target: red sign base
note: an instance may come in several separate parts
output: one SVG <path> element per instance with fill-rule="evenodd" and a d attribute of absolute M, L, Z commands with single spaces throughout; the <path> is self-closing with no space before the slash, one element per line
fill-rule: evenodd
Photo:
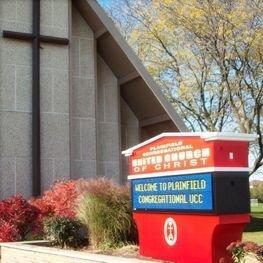
<path fill-rule="evenodd" d="M 137 225 L 139 234 L 140 254 L 143 256 L 179 263 L 217 263 L 222 261 L 220 259 L 224 258 L 224 263 L 232 263 L 231 256 L 225 249 L 233 241 L 241 240 L 244 227 L 250 220 L 249 214 L 229 215 L 197 215 L 166 213 L 134 212 L 133 216 Z M 169 241 L 169 233 L 171 236 Z"/>

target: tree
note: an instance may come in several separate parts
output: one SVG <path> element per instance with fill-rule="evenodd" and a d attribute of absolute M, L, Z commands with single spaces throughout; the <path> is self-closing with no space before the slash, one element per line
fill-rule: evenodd
<path fill-rule="evenodd" d="M 159 83 L 168 99 L 173 103 L 180 115 L 184 118 L 190 129 L 194 131 L 237 131 L 247 133 L 257 133 L 259 137 L 257 143 L 253 146 L 256 151 L 257 155 L 253 171 L 263 166 L 263 144 L 262 131 L 263 125 L 262 121 L 263 109 L 263 66 L 262 62 L 263 58 L 263 0 L 242 0 L 238 1 L 226 0 L 148 0 L 140 1 L 122 0 L 123 4 L 113 7 L 123 9 L 113 16 L 122 25 L 124 15 L 126 23 L 122 31 L 150 72 Z"/>
<path fill-rule="evenodd" d="M 250 190 L 251 196 L 251 198 L 258 199 L 258 201 L 262 203 L 263 201 L 263 184 L 261 184 L 263 183 L 259 184 L 255 186 Z"/>

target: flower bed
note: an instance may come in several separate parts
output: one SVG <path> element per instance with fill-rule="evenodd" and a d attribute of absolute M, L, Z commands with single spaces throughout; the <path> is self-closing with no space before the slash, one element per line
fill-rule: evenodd
<path fill-rule="evenodd" d="M 137 233 L 135 224 L 132 218 L 129 186 L 120 186 L 112 181 L 102 178 L 97 179 L 71 181 L 65 182 L 57 182 L 39 198 L 27 201 L 20 195 L 11 197 L 0 201 L 0 242 L 20 241 L 40 239 L 46 239 L 53 241 L 54 245 L 80 247 L 89 244 L 98 248 L 106 248 L 120 246 L 125 244 L 137 242 Z"/>
<path fill-rule="evenodd" d="M 0 200 L 0 242 L 8 242 L 1 245 L 2 263 L 9 262 L 19 263 L 22 262 L 62 262 L 60 263 L 72 262 L 73 257 L 75 262 L 94 262 L 94 258 L 101 258 L 108 261 L 95 261 L 98 262 L 114 262 L 114 257 L 107 258 L 106 256 L 90 253 L 91 249 L 100 250 L 103 255 L 107 251 L 120 247 L 124 247 L 130 244 L 137 245 L 137 233 L 135 224 L 132 218 L 131 202 L 130 197 L 130 190 L 128 186 L 120 186 L 109 180 L 102 178 L 98 179 L 62 182 L 59 182 L 54 185 L 39 198 L 27 201 L 20 195 L 11 197 L 4 200 Z M 248 262 L 255 263 L 262 262 L 263 254 L 263 247 L 251 242 L 234 242 L 229 245 L 228 250 L 232 255 L 234 261 L 239 263 Z M 31 242 L 37 239 L 48 239 L 50 242 Z M 7 243 L 11 241 L 23 241 L 26 240 L 32 240 L 28 243 L 23 242 Z M 130 262 L 123 259 L 119 259 L 115 262 Z M 120 255 L 127 256 L 125 251 L 120 251 Z M 88 248 L 89 253 L 83 252 L 84 248 Z M 134 255 L 132 262 L 139 259 Z M 73 248 L 79 251 L 72 251 Z M 224 263 L 224 258 L 220 262 Z"/>

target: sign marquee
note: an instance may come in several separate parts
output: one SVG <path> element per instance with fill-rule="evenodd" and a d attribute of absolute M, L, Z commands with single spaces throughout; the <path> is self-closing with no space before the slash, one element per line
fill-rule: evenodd
<path fill-rule="evenodd" d="M 195 138 L 178 139 L 176 140 L 170 137 L 159 140 L 153 143 L 149 146 L 144 147 L 132 155 L 130 165 L 130 174 L 134 174 L 151 173 L 163 171 L 183 170 L 187 169 L 200 168 L 211 166 L 212 162 L 212 150 L 211 144 L 204 144 L 204 142 Z"/>
<path fill-rule="evenodd" d="M 129 158 L 129 174 L 128 179 L 152 177 L 185 174 L 194 174 L 204 172 L 229 171 L 230 167 L 232 171 L 242 171 L 249 172 L 248 161 L 248 141 L 254 140 L 255 136 L 244 134 L 237 135 L 232 133 L 216 133 L 164 133 L 122 152 Z"/>
<path fill-rule="evenodd" d="M 212 176 L 209 172 L 204 174 L 161 177 L 132 180 L 132 192 L 133 210 L 156 210 L 160 211 L 169 210 L 203 210 L 208 211 L 213 209 L 212 186 Z"/>

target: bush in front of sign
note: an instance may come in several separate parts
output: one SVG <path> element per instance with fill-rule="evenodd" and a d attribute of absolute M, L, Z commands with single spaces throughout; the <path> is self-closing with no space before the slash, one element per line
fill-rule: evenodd
<path fill-rule="evenodd" d="M 57 245 L 63 248 L 65 247 L 65 248 L 69 247 L 78 248 L 82 246 L 87 244 L 86 239 L 86 232 L 85 228 L 77 219 L 65 217 L 58 216 L 54 216 L 44 220 L 44 230 L 45 238 L 50 241 L 51 241 L 53 245 Z"/>
<path fill-rule="evenodd" d="M 77 199 L 77 189 L 76 191 L 78 181 L 69 180 L 71 181 L 58 181 L 53 184 L 49 190 L 45 191 L 43 195 L 39 198 L 29 200 L 30 204 L 37 208 L 39 211 L 38 215 L 35 221 L 35 226 L 32 232 L 32 238 L 39 237 L 43 236 L 43 222 L 44 220 L 53 216 L 58 216 L 62 217 L 73 218 L 72 219 L 76 217 L 76 213 L 75 211 Z"/>
<path fill-rule="evenodd" d="M 78 210 L 78 217 L 88 229 L 90 241 L 91 245 L 97 248 L 104 249 L 111 247 L 117 247 L 125 244 L 137 242 L 137 233 L 135 224 L 132 218 L 131 202 L 130 197 L 130 189 L 126 186 L 119 186 L 112 181 L 104 178 L 103 178 L 80 182 L 79 186 L 80 198 Z"/>
<path fill-rule="evenodd" d="M 39 213 L 39 211 L 36 207 L 32 206 L 29 202 L 20 195 L 12 196 L 6 199 L 0 201 L 0 242 L 5 242 L 18 241 L 25 240 L 30 233 L 34 227 L 36 219 Z"/>
<path fill-rule="evenodd" d="M 39 198 L 30 200 L 30 203 L 40 209 L 41 212 L 46 215 L 53 214 L 57 216 L 72 218 L 76 216 L 75 210 L 77 197 L 77 189 L 76 191 L 78 180 L 71 180 L 69 181 L 58 181 L 53 184 L 50 189 L 45 191 L 43 195 Z"/>
<path fill-rule="evenodd" d="M 227 249 L 232 255 L 232 257 L 235 263 L 241 263 L 250 262 L 257 263 L 263 262 L 263 246 L 258 245 L 255 243 L 250 241 L 244 242 L 236 241 L 238 242 L 232 242 L 227 248 Z"/>

